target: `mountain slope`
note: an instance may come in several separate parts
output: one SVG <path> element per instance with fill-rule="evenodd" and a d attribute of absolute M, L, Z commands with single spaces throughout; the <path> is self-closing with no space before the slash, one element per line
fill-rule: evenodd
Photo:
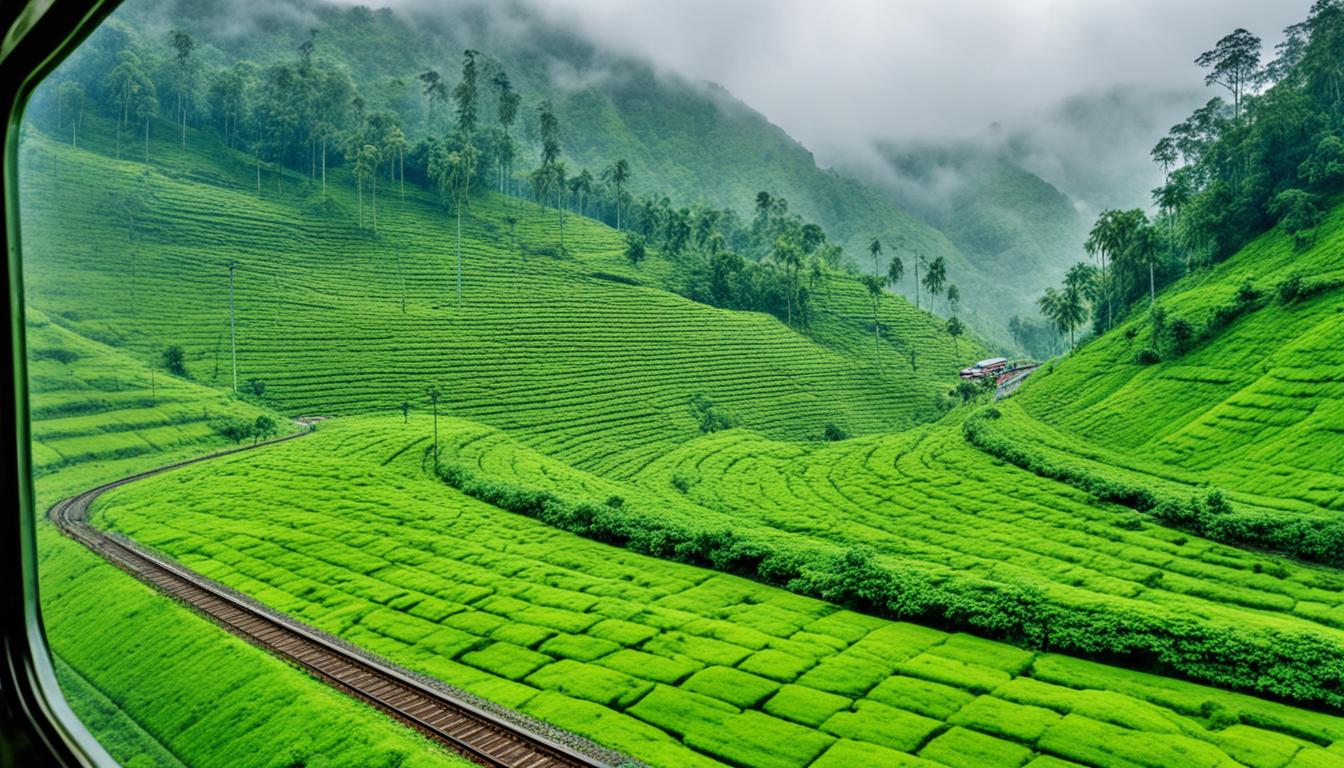
<path fill-rule="evenodd" d="M 811 153 L 763 116 L 715 85 L 691 83 L 655 70 L 643 62 L 606 53 L 567 30 L 547 26 L 523 6 L 463 3 L 444 8 L 398 12 L 331 5 L 313 0 L 291 0 L 263 19 L 239 18 L 234 6 L 220 0 L 131 0 L 112 16 L 125 32 L 102 31 L 91 40 L 90 49 L 105 48 L 101 59 L 110 61 L 120 33 L 141 41 L 156 56 L 167 56 L 162 42 L 173 25 L 184 27 L 208 44 L 201 57 L 219 64 L 242 57 L 263 63 L 294 58 L 297 47 L 317 28 L 316 55 L 343 64 L 361 86 L 369 111 L 386 108 L 399 112 L 412 142 L 424 136 L 429 122 L 415 75 L 431 67 L 441 72 L 450 86 L 457 80 L 461 50 L 473 47 L 504 66 L 523 98 L 518 132 L 527 145 L 516 166 L 521 173 L 534 167 L 538 144 L 536 109 L 543 99 L 552 99 L 561 122 L 561 143 L 571 172 L 586 166 L 595 173 L 619 157 L 631 163 L 633 194 L 668 194 L 678 207 L 703 202 L 749 214 L 756 193 L 763 190 L 788 199 L 791 209 L 822 225 L 856 265 L 866 265 L 866 246 L 873 238 L 947 259 L 950 280 L 963 288 L 963 315 L 987 338 L 1005 339 L 1007 318 L 993 294 L 1003 273 L 966 255 L 937 230 L 909 214 L 878 189 L 817 165 Z M 161 66 L 161 93 L 171 93 L 166 66 Z M 447 116 L 437 113 L 434 123 L 443 124 Z"/>
<path fill-rule="evenodd" d="M 1111 463 L 1192 486 L 1209 482 L 1263 506 L 1316 514 L 1338 514 L 1344 507 L 1344 311 L 1339 289 L 1344 283 L 1344 266 L 1337 257 L 1344 238 L 1344 209 L 1336 208 L 1317 229 L 1312 246 L 1298 250 L 1291 237 L 1276 231 L 1259 238 L 1230 260 L 1182 280 L 1158 298 L 1166 316 L 1160 332 L 1143 312 L 1087 346 L 1052 372 L 1028 383 L 1017 403 L 1023 413 L 1067 434 Z M 1190 323 L 1195 337 L 1183 353 L 1170 335 L 1177 318 Z M 1154 365 L 1141 365 L 1135 360 L 1145 346 L 1164 358 Z M 1302 296 L 1286 299 L 1279 288 L 1296 275 Z"/>

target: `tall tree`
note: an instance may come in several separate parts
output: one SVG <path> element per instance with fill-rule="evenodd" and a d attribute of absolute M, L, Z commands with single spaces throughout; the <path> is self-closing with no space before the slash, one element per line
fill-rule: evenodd
<path fill-rule="evenodd" d="M 630 178 L 630 165 L 625 159 L 618 159 L 601 172 L 601 180 L 613 187 L 616 217 L 616 227 L 619 231 L 622 227 L 621 211 L 624 198 L 624 188 Z"/>
<path fill-rule="evenodd" d="M 429 135 L 435 134 L 434 116 L 436 108 L 446 104 L 448 97 L 448 89 L 439 72 L 433 69 L 422 72 L 416 78 L 421 84 L 421 93 L 425 104 L 424 111 L 424 134 Z"/>
<path fill-rule="evenodd" d="M 893 255 L 888 268 L 886 279 L 888 284 L 894 288 L 898 286 L 904 275 L 904 266 L 903 262 L 898 255 Z"/>
<path fill-rule="evenodd" d="M 138 119 L 142 121 L 144 127 L 145 147 L 145 161 L 147 165 L 150 160 L 150 128 L 152 120 L 159 115 L 159 101 L 153 81 L 149 77 L 145 76 L 140 86 L 135 92 L 133 96 L 135 104 L 134 111 Z"/>
<path fill-rule="evenodd" d="M 1261 55 L 1261 39 L 1242 28 L 1238 28 L 1217 42 L 1214 48 L 1199 55 L 1194 62 L 1199 66 L 1210 71 L 1205 78 L 1206 85 L 1219 85 L 1228 90 L 1233 97 L 1234 119 L 1239 119 L 1243 96 L 1256 79 Z"/>
<path fill-rule="evenodd" d="M 958 313 L 960 300 L 960 289 L 954 284 L 949 284 L 946 289 L 947 295 L 947 299 L 949 310 L 954 316 Z"/>
<path fill-rule="evenodd" d="M 116 137 L 116 158 L 120 159 L 121 137 L 123 127 L 130 127 L 129 117 L 137 102 L 139 91 L 148 83 L 152 88 L 152 83 L 143 71 L 139 57 L 127 47 L 117 52 L 117 63 L 107 74 L 104 79 L 104 85 L 112 95 L 114 103 L 119 109 Z"/>
<path fill-rule="evenodd" d="M 170 43 L 173 50 L 174 67 L 173 72 L 173 80 L 176 93 L 176 107 L 175 114 L 181 128 L 181 146 L 185 151 L 187 119 L 197 87 L 198 67 L 194 53 L 197 43 L 190 33 L 183 30 L 171 30 L 170 35 Z"/>
<path fill-rule="evenodd" d="M 72 146 L 77 147 L 78 133 L 82 121 L 85 98 L 85 90 L 81 84 L 73 80 L 66 80 L 59 85 L 58 96 L 58 102 L 61 115 L 68 114 L 71 128 Z M 62 127 L 58 119 L 58 128 Z"/>
<path fill-rule="evenodd" d="M 945 257 L 939 256 L 928 262 L 923 282 L 924 286 L 932 296 L 936 297 L 942 294 L 944 285 L 947 278 Z M 931 309 L 933 301 L 931 297 L 930 301 Z"/>
<path fill-rule="evenodd" d="M 507 192 L 505 180 L 511 176 L 514 151 L 511 129 L 516 119 L 521 97 L 513 88 L 507 73 L 500 69 L 491 80 L 496 92 L 496 119 L 498 124 L 499 138 L 496 155 L 498 164 L 499 184 L 499 192 Z"/>
<path fill-rule="evenodd" d="M 459 141 L 465 146 L 472 144 L 478 123 L 478 67 L 476 61 L 477 51 L 469 49 L 464 52 L 461 79 L 453 89 L 452 94 L 456 107 L 456 129 Z"/>
<path fill-rule="evenodd" d="M 356 153 L 353 173 L 357 181 L 359 205 L 359 226 L 363 228 L 362 197 L 364 185 L 369 182 L 373 187 L 373 229 L 376 233 L 376 184 L 380 159 L 380 154 L 378 148 L 371 144 L 365 144 Z"/>
<path fill-rule="evenodd" d="M 873 239 L 869 245 L 868 250 L 873 259 L 874 265 L 874 276 L 879 275 L 879 260 L 883 249 L 882 245 L 878 239 Z"/>

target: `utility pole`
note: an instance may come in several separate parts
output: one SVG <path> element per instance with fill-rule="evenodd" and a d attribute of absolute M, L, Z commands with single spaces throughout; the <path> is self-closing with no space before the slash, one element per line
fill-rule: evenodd
<path fill-rule="evenodd" d="M 232 390 L 236 394 L 238 390 L 237 385 L 236 337 L 235 324 L 234 293 L 234 272 L 237 266 L 237 261 L 230 261 L 228 265 L 229 275 L 229 307 L 232 365 Z"/>

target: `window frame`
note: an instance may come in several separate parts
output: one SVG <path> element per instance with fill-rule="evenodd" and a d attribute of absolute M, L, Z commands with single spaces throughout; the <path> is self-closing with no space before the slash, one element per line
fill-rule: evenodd
<path fill-rule="evenodd" d="M 10 328 L 0 336 L 0 358 L 9 360 L 11 374 L 0 378 L 0 433 L 12 433 L 15 439 L 0 446 L 0 641 L 5 663 L 0 672 L 0 759 L 13 760 L 15 765 L 106 766 L 118 765 L 68 706 L 57 682 L 41 616 L 37 569 L 36 518 L 31 469 L 18 194 L 18 147 L 24 109 L 36 86 L 119 4 L 119 0 L 18 0 L 0 5 L 0 108 L 5 110 L 5 144 L 0 170 L 3 174 L 4 212 L 0 230 L 7 247 L 1 301 Z"/>

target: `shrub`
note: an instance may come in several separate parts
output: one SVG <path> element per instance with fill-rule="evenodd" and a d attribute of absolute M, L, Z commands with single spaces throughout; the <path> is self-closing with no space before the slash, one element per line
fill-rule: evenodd
<path fill-rule="evenodd" d="M 247 383 L 248 388 L 254 396 L 259 397 L 263 396 L 266 389 L 266 385 L 264 381 L 257 379 L 250 379 Z"/>
<path fill-rule="evenodd" d="M 1276 290 L 1278 297 L 1283 304 L 1291 304 L 1298 300 L 1302 293 L 1303 283 L 1303 279 L 1300 273 L 1294 272 L 1279 283 Z"/>
<path fill-rule="evenodd" d="M 1193 338 L 1194 333 L 1193 328 L 1189 322 L 1183 318 L 1178 316 L 1171 319 L 1168 327 L 1171 338 L 1179 355 L 1184 355 L 1190 340 Z"/>
<path fill-rule="evenodd" d="M 960 381 L 951 394 L 960 398 L 963 403 L 969 402 L 977 397 L 980 393 L 981 389 L 976 383 L 969 381 Z"/>
<path fill-rule="evenodd" d="M 825 426 L 823 433 L 823 439 L 827 441 L 840 441 L 849 439 L 850 435 L 847 431 L 838 425 L 832 422 L 828 422 Z"/>
<path fill-rule="evenodd" d="M 1135 358 L 1135 362 L 1140 365 L 1152 365 L 1160 362 L 1161 359 L 1157 352 L 1148 347 L 1143 347 L 1137 354 Z"/>
<path fill-rule="evenodd" d="M 697 420 L 701 433 L 707 433 L 729 429 L 734 426 L 732 419 L 703 394 L 696 394 L 690 400 L 690 407 Z"/>
<path fill-rule="evenodd" d="M 232 418 L 212 424 L 213 429 L 222 436 L 236 444 L 252 436 L 255 423 L 245 420 Z"/>
<path fill-rule="evenodd" d="M 164 349 L 162 354 L 164 367 L 169 373 L 186 378 L 188 374 L 185 362 L 185 353 L 183 347 L 179 345 L 170 345 Z"/>

